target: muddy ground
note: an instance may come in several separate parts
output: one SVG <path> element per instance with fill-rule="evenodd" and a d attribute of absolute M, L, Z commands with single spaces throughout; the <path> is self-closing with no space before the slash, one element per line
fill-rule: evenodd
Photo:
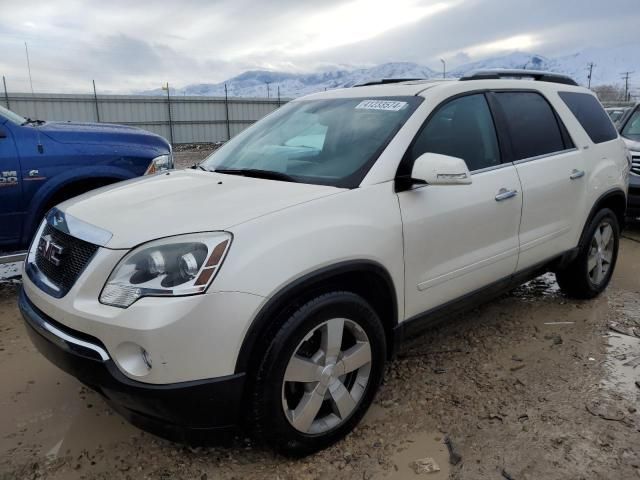
<path fill-rule="evenodd" d="M 571 301 L 559 293 L 553 275 L 546 275 L 466 315 L 450 319 L 446 324 L 411 343 L 387 369 L 385 382 L 364 422 L 343 441 L 325 451 L 301 460 L 286 459 L 241 438 L 229 446 L 195 448 L 178 445 L 142 432 L 123 421 L 99 397 L 43 359 L 28 341 L 16 304 L 17 285 L 0 282 L 0 478 L 103 479 L 173 479 L 336 478 L 379 479 L 389 478 L 534 480 L 543 479 L 640 479 L 640 386 L 640 319 L 640 227 L 624 232 L 618 265 L 611 286 L 600 298 L 590 301 Z M 431 456 L 441 471 L 415 475 L 412 462 Z M 460 459 L 455 465 L 444 441 L 448 438 Z"/>
<path fill-rule="evenodd" d="M 215 150 L 221 144 L 196 144 L 192 145 L 178 145 L 173 149 L 175 166 L 177 169 L 188 168 L 195 164 L 199 163 Z"/>

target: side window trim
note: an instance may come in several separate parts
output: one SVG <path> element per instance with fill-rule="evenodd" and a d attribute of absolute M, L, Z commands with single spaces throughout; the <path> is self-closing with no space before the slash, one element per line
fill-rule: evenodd
<path fill-rule="evenodd" d="M 411 141 L 404 153 L 398 167 L 396 174 L 397 177 L 406 174 L 410 174 L 415 159 L 410 158 L 413 147 L 428 124 L 437 113 L 450 102 L 465 97 L 475 95 L 481 95 L 485 98 L 492 120 L 497 139 L 499 155 L 499 164 L 476 170 L 470 171 L 471 174 L 481 173 L 511 165 L 511 162 L 505 161 L 504 153 L 498 132 L 498 126 L 487 95 L 488 89 L 478 89 L 480 90 L 467 91 L 448 97 L 435 106 L 423 122 Z"/>
<path fill-rule="evenodd" d="M 475 175 L 480 174 L 491 171 L 513 166 L 512 162 L 502 162 L 499 164 L 475 170 L 469 172 L 472 176 Z"/>
<path fill-rule="evenodd" d="M 559 151 L 553 152 L 548 153 L 536 156 L 526 158 L 514 161 L 513 164 L 516 165 L 530 162 L 550 157 L 556 156 L 575 151 L 579 151 L 577 147 L 573 147 L 565 149 Z"/>
<path fill-rule="evenodd" d="M 493 89 L 486 92 L 486 96 L 495 121 L 500 125 L 495 127 L 499 137 L 499 143 L 501 150 L 501 154 L 505 156 L 505 160 L 515 165 L 529 162 L 578 150 L 564 123 L 554 107 L 545 95 L 540 91 L 533 89 Z M 512 141 L 505 115 L 500 105 L 495 96 L 498 92 L 513 92 L 534 93 L 540 95 L 548 105 L 552 112 L 556 120 L 556 124 L 560 132 L 562 138 L 564 149 L 530 157 L 514 160 Z M 502 142 L 505 146 L 505 150 L 502 152 Z M 500 137 L 503 137 L 501 142 Z"/>

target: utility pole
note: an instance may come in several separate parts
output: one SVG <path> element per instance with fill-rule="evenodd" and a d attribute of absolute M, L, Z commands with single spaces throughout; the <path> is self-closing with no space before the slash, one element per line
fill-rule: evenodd
<path fill-rule="evenodd" d="M 3 80 L 4 92 L 7 109 L 10 109 L 9 97 L 8 96 L 7 88 L 5 76 L 2 77 Z"/>
<path fill-rule="evenodd" d="M 277 89 L 278 106 L 279 108 L 281 105 L 281 103 L 280 88 L 278 84 Z"/>
<path fill-rule="evenodd" d="M 588 77 L 588 86 L 589 90 L 591 88 L 592 72 L 595 65 L 593 62 L 591 62 L 587 65 L 589 70 Z"/>
<path fill-rule="evenodd" d="M 263 82 L 266 84 L 267 92 L 267 98 L 270 98 L 270 87 L 269 87 L 271 82 L 267 81 Z"/>
<path fill-rule="evenodd" d="M 443 67 L 443 71 L 442 78 L 445 79 L 446 77 L 446 64 L 445 60 L 441 58 L 440 60 L 442 63 Z"/>
<path fill-rule="evenodd" d="M 100 123 L 100 116 L 98 102 L 97 94 L 96 89 L 95 80 L 92 80 L 93 84 L 93 89 L 95 106 L 96 112 L 97 122 Z"/>
<path fill-rule="evenodd" d="M 227 136 L 227 140 L 231 140 L 230 129 L 229 108 L 228 103 L 228 94 L 227 85 L 226 83 L 224 84 L 225 98 L 226 122 Z"/>
<path fill-rule="evenodd" d="M 629 87 L 629 78 L 630 74 L 635 72 L 630 71 L 626 71 L 628 72 L 622 72 L 622 77 L 625 81 L 625 85 L 624 102 L 628 101 Z"/>

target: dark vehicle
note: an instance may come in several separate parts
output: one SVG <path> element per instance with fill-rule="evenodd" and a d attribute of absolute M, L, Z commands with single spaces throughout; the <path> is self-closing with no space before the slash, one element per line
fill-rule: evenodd
<path fill-rule="evenodd" d="M 621 136 L 623 137 L 631 155 L 631 170 L 629 178 L 629 190 L 627 216 L 634 220 L 640 218 L 640 103 L 629 112 L 625 116 L 622 121 L 620 131 Z"/>
<path fill-rule="evenodd" d="M 96 188 L 164 169 L 173 168 L 172 148 L 164 138 L 137 128 L 111 124 L 56 122 L 28 119 L 0 106 L 0 251 L 20 250 L 26 248 L 35 230 L 46 212 L 55 205 L 63 201 Z"/>

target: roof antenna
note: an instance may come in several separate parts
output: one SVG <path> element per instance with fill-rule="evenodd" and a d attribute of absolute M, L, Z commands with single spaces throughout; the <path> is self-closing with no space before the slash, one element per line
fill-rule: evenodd
<path fill-rule="evenodd" d="M 31 92 L 34 103 L 34 112 L 36 117 L 36 121 L 38 120 L 37 105 L 37 100 L 36 102 L 33 86 L 30 64 L 29 54 L 27 42 L 25 41 L 25 47 L 27 63 Z M 43 146 L 41 142 L 40 131 L 36 127 L 37 137 L 37 146 L 38 152 L 42 154 L 44 151 Z"/>

